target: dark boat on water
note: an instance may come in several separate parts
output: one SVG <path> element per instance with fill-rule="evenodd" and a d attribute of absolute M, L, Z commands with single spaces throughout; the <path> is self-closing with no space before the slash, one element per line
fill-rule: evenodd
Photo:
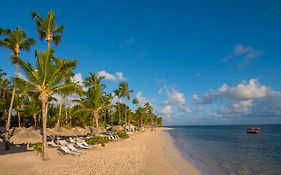
<path fill-rule="evenodd" d="M 261 128 L 247 128 L 247 133 L 250 134 L 260 134 L 261 132 Z"/>

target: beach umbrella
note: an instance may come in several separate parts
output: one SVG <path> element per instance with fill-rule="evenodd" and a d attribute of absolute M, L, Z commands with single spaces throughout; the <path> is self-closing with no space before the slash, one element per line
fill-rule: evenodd
<path fill-rule="evenodd" d="M 33 129 L 35 128 L 29 127 L 31 128 L 24 129 L 13 135 L 10 139 L 10 141 L 14 144 L 32 144 L 40 142 L 42 142 L 42 136 L 40 135 L 40 131 L 38 130 Z"/>
<path fill-rule="evenodd" d="M 79 127 L 74 127 L 76 128 L 72 128 L 70 131 L 70 135 L 73 136 L 80 136 L 87 135 L 88 131 L 87 133 L 87 130 Z"/>
<path fill-rule="evenodd" d="M 15 135 L 21 132 L 26 130 L 28 128 L 22 127 L 15 127 L 17 128 L 13 128 L 9 130 L 10 135 Z"/>
<path fill-rule="evenodd" d="M 66 129 L 62 127 L 58 127 L 60 128 L 47 129 L 47 135 L 60 136 L 69 136 L 70 135 L 69 130 Z"/>

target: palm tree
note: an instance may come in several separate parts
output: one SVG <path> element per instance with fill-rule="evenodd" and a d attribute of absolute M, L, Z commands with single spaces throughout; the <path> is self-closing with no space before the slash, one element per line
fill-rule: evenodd
<path fill-rule="evenodd" d="M 0 40 L 0 47 L 5 47 L 9 49 L 13 52 L 12 58 L 19 58 L 19 55 L 22 49 L 23 50 L 29 51 L 31 46 L 34 45 L 35 45 L 35 40 L 31 38 L 27 38 L 26 34 L 22 29 L 18 28 L 17 28 L 14 30 L 12 30 L 0 28 L 0 36 L 5 34 L 5 38 L 2 40 Z M 9 133 L 11 117 L 13 105 L 16 89 L 16 87 L 14 86 L 11 99 L 6 126 L 5 143 L 5 149 L 8 150 L 9 148 L 8 140 L 9 138 Z M 18 77 L 18 64 L 16 64 L 16 77 Z"/>
<path fill-rule="evenodd" d="M 151 124 L 151 131 L 155 130 L 154 129 L 154 122 L 153 117 L 154 119 L 153 109 L 149 102 L 148 102 L 144 105 L 147 111 L 149 118 L 150 116 Z"/>
<path fill-rule="evenodd" d="M 45 39 L 46 40 L 48 45 L 48 49 L 50 49 L 51 44 L 52 40 L 57 46 L 60 42 L 62 37 L 63 30 L 64 32 L 64 27 L 62 26 L 56 26 L 56 17 L 54 12 L 53 11 L 49 11 L 45 19 L 42 18 L 37 12 L 33 12 L 31 13 L 32 17 L 35 21 L 39 35 L 41 40 Z"/>
<path fill-rule="evenodd" d="M 62 98 L 62 101 L 58 102 L 60 103 L 59 108 L 59 113 L 57 118 L 57 122 L 55 127 L 58 128 L 60 127 L 60 123 L 62 110 L 62 106 L 64 105 L 66 109 L 65 108 L 65 113 L 67 117 L 67 108 L 66 104 L 67 96 L 68 96 L 75 93 L 77 91 L 72 91 L 71 89 L 68 91 L 63 91 L 57 94 Z M 66 83 L 70 83 L 74 80 L 72 78 L 68 78 L 66 81 Z M 76 82 L 74 83 L 78 83 L 80 82 Z M 81 95 L 80 93 L 79 95 Z"/>
<path fill-rule="evenodd" d="M 139 103 L 140 103 L 138 99 L 136 98 L 134 99 L 133 100 L 133 105 L 134 103 L 137 107 Z"/>
<path fill-rule="evenodd" d="M 104 91 L 105 85 L 100 82 L 103 79 L 101 78 L 97 78 L 96 73 L 92 74 L 90 74 L 90 76 L 86 78 L 85 83 L 86 86 L 89 87 L 88 91 L 84 94 L 84 97 L 79 100 L 80 107 L 81 108 L 77 109 L 76 113 L 81 113 L 85 115 L 90 116 L 93 120 L 93 124 L 95 123 L 96 128 L 96 132 L 99 133 L 100 130 L 99 125 L 99 117 L 102 110 L 102 109 L 106 107 L 106 105 L 104 99 L 105 94 Z"/>
<path fill-rule="evenodd" d="M 48 103 L 49 99 L 52 95 L 52 94 L 70 90 L 79 92 L 81 91 L 81 87 L 75 83 L 71 82 L 72 83 L 63 83 L 62 81 L 66 79 L 71 75 L 73 70 L 76 66 L 77 60 L 64 60 L 57 58 L 53 56 L 54 52 L 51 48 L 46 51 L 44 52 L 35 52 L 35 57 L 37 58 L 36 63 L 36 68 L 28 62 L 24 62 L 21 58 L 14 58 L 13 61 L 14 63 L 18 63 L 24 72 L 26 76 L 27 80 L 22 79 L 17 77 L 17 81 L 18 81 L 24 84 L 29 87 L 30 91 L 37 95 L 41 103 L 42 113 L 43 136 L 42 143 L 43 147 L 42 154 L 43 160 L 48 160 L 47 149 L 47 137 L 46 133 L 48 108 Z"/>
<path fill-rule="evenodd" d="M 134 90 L 129 90 L 128 84 L 125 82 L 121 82 L 119 85 L 119 89 L 117 90 L 115 90 L 119 97 L 120 98 L 125 98 L 125 101 L 127 100 L 130 100 L 130 93 L 134 92 L 132 91 Z M 127 113 L 127 108 L 125 108 L 125 122 L 128 122 Z M 127 103 L 125 102 L 126 104 L 127 106 Z"/>
<path fill-rule="evenodd" d="M 24 109 L 26 112 L 27 113 L 31 115 L 32 115 L 34 122 L 34 123 L 33 127 L 36 128 L 37 126 L 37 117 L 41 111 L 40 106 L 39 100 L 38 102 L 36 99 L 36 97 L 30 96 L 29 100 L 27 100 L 26 104 L 24 108 Z"/>
<path fill-rule="evenodd" d="M 5 73 L 0 69 L 0 97 L 1 95 L 0 102 L 0 118 L 1 120 L 2 116 L 6 116 L 8 112 L 7 109 L 9 101 L 8 103 L 9 96 L 11 95 L 11 85 L 9 80 L 3 77 L 7 74 Z"/>
<path fill-rule="evenodd" d="M 136 98 L 134 99 L 133 100 L 133 104 L 137 105 L 136 106 L 137 108 L 139 103 L 140 103 L 138 99 Z"/>

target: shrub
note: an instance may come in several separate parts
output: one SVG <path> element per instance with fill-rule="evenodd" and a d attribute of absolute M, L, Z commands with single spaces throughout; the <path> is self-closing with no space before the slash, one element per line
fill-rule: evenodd
<path fill-rule="evenodd" d="M 31 144 L 31 147 L 35 150 L 40 153 L 42 152 L 42 143 L 34 143 L 36 144 Z"/>
<path fill-rule="evenodd" d="M 87 143 L 91 145 L 97 144 L 101 144 L 104 145 L 109 142 L 109 138 L 107 137 L 99 136 L 95 136 L 95 137 L 87 139 L 86 142 Z"/>
<path fill-rule="evenodd" d="M 123 131 L 119 131 L 115 133 L 117 134 L 119 138 L 129 138 L 129 134 L 128 136 L 127 132 Z"/>

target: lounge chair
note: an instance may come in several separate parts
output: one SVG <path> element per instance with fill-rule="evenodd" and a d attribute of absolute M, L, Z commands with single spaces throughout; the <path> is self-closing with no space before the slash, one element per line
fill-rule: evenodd
<path fill-rule="evenodd" d="M 80 142 L 85 146 L 87 147 L 94 148 L 95 146 L 94 145 L 90 145 L 88 144 L 84 141 Z"/>
<path fill-rule="evenodd" d="M 69 148 L 65 146 L 61 146 L 60 149 L 62 152 L 66 154 L 79 155 L 80 153 L 69 150 Z"/>
<path fill-rule="evenodd" d="M 81 143 L 82 142 L 77 142 L 76 145 L 81 148 L 85 149 L 89 149 L 93 147 L 90 146 L 86 146 Z"/>
<path fill-rule="evenodd" d="M 61 145 L 68 145 L 69 143 L 64 140 L 58 140 L 58 143 Z"/>
<path fill-rule="evenodd" d="M 49 146 L 54 147 L 58 147 L 60 146 L 55 143 L 54 142 L 53 140 L 49 142 L 47 142 Z"/>
<path fill-rule="evenodd" d="M 82 153 L 83 152 L 79 149 L 75 148 L 73 144 L 68 144 L 67 146 L 70 150 L 78 153 Z"/>
<path fill-rule="evenodd" d="M 70 137 L 69 140 L 71 143 L 76 143 L 77 141 L 77 140 Z"/>

